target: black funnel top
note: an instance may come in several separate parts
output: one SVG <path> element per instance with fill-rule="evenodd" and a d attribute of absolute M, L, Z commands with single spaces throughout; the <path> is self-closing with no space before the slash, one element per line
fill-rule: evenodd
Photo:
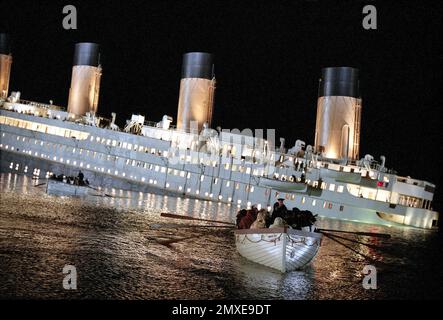
<path fill-rule="evenodd" d="M 330 67 L 322 69 L 322 74 L 319 85 L 319 91 L 318 93 L 319 97 L 326 96 L 346 96 L 358 98 L 360 97 L 359 86 L 359 70 L 355 68 L 349 67 Z"/>
<path fill-rule="evenodd" d="M 8 55 L 11 53 L 10 46 L 10 42 L 9 35 L 4 33 L 0 33 L 0 54 L 3 54 Z"/>
<path fill-rule="evenodd" d="M 208 53 L 200 52 L 191 52 L 183 55 L 182 74 L 182 79 L 187 78 L 196 78 L 213 79 L 213 68 L 212 55 Z"/>
<path fill-rule="evenodd" d="M 73 65 L 75 66 L 80 65 L 84 65 L 97 67 L 99 64 L 99 45 L 95 43 L 77 43 L 75 46 L 75 51 Z"/>

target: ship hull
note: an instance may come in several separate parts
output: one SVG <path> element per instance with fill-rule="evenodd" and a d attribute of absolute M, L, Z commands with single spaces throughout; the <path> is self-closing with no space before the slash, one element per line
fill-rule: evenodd
<path fill-rule="evenodd" d="M 387 191 L 377 187 L 377 180 L 368 178 L 362 179 L 362 189 L 371 188 L 380 192 L 371 199 L 360 197 L 356 185 L 348 182 L 342 182 L 344 173 L 339 173 L 338 177 L 323 177 L 323 182 L 316 187 L 311 183 L 320 178 L 313 167 L 307 172 L 306 181 L 312 181 L 307 188 L 299 190 L 299 184 L 286 181 L 279 181 L 262 178 L 267 175 L 261 163 L 242 162 L 241 171 L 237 163 L 235 171 L 232 158 L 222 155 L 203 164 L 201 156 L 206 153 L 188 149 L 181 162 L 170 156 L 175 147 L 171 136 L 173 131 L 149 127 L 148 136 L 143 136 L 113 131 L 96 127 L 77 124 L 72 122 L 28 115 L 0 109 L 0 143 L 1 171 L 23 174 L 45 178 L 51 173 L 76 176 L 81 169 L 91 185 L 125 190 L 184 196 L 246 207 L 253 205 L 271 210 L 273 203 L 279 198 L 284 198 L 287 207 L 310 211 L 324 217 L 374 224 L 411 226 L 430 229 L 437 225 L 438 213 L 423 207 L 413 207 L 392 203 L 384 196 Z M 282 175 L 300 178 L 301 172 L 290 168 L 274 168 Z M 402 183 L 403 187 L 398 192 L 419 187 L 409 184 Z M 280 187 L 264 186 L 259 183 L 268 180 Z M 280 188 L 283 183 L 285 191 Z M 424 195 L 429 199 L 429 193 Z"/>
<path fill-rule="evenodd" d="M 209 193 L 202 190 L 200 194 L 190 193 L 172 190 L 165 188 L 165 184 L 155 186 L 130 179 L 65 164 L 61 164 L 51 160 L 40 159 L 14 152 L 6 152 L 2 150 L 1 155 L 0 167 L 1 172 L 6 172 L 24 174 L 34 177 L 33 168 L 39 168 L 39 178 L 46 178 L 48 173 L 62 174 L 72 176 L 76 176 L 80 169 L 92 185 L 99 186 L 105 190 L 110 188 L 149 193 L 162 194 L 174 196 L 181 196 L 225 203 L 231 203 L 235 201 L 215 200 L 217 197 L 209 197 Z M 424 210 L 413 208 L 406 208 L 404 212 L 394 213 L 374 208 L 375 209 L 354 206 L 342 205 L 338 202 L 334 203 L 326 201 L 324 202 L 332 205 L 332 209 L 328 206 L 312 205 L 314 201 L 321 202 L 318 198 L 304 194 L 295 194 L 295 200 L 288 199 L 285 203 L 288 208 L 298 207 L 301 210 L 308 210 L 322 217 L 347 221 L 378 225 L 395 226 L 409 226 L 427 229 L 435 228 L 433 221 L 438 220 L 438 213 L 428 210 Z M 273 194 L 277 195 L 282 193 L 276 190 L 269 190 L 269 194 Z M 273 204 L 268 200 L 262 205 L 264 206 Z M 206 189 L 211 190 L 212 186 L 208 185 Z M 28 168 L 27 172 L 23 172 L 26 167 Z M 15 170 L 18 163 L 19 170 Z M 241 199 L 240 195 L 236 199 Z"/>

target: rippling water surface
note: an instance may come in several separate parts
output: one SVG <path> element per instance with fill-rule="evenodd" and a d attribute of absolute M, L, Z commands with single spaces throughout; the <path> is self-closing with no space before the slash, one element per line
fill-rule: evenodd
<path fill-rule="evenodd" d="M 319 227 L 355 231 L 389 233 L 393 238 L 386 240 L 342 234 L 343 239 L 335 238 L 346 246 L 325 237 L 315 261 L 304 270 L 282 274 L 244 260 L 236 253 L 233 230 L 228 228 L 191 227 L 197 223 L 159 217 L 161 212 L 171 212 L 209 219 L 233 221 L 237 208 L 229 205 L 153 194 L 132 193 L 118 190 L 106 190 L 114 197 L 88 197 L 84 198 L 66 197 L 46 194 L 44 182 L 13 174 L 0 174 L 0 298 L 75 298 L 138 299 L 379 299 L 406 298 L 441 298 L 443 290 L 443 241 L 439 233 L 410 228 L 401 228 L 377 226 L 323 219 L 319 221 Z M 368 264 L 376 265 L 378 273 L 378 290 L 366 290 L 362 288 L 363 267 Z M 67 291 L 62 288 L 63 267 L 68 264 L 76 266 L 78 275 L 78 289 Z M 189 238 L 169 245 L 160 244 L 165 239 Z"/>

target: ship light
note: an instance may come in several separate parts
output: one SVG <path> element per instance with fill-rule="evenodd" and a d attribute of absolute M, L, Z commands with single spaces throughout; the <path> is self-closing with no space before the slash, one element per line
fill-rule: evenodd
<path fill-rule="evenodd" d="M 331 159 L 335 159 L 337 158 L 337 154 L 334 152 L 328 152 L 327 154 L 326 152 L 326 157 Z"/>
<path fill-rule="evenodd" d="M 166 188 L 169 188 L 170 184 L 168 183 L 166 183 Z M 150 184 L 152 180 L 151 178 L 150 182 Z"/>
<path fill-rule="evenodd" d="M 219 200 L 222 200 L 223 198 L 222 194 L 221 196 L 220 194 L 218 197 Z"/>
<path fill-rule="evenodd" d="M 199 190 L 197 190 L 194 192 L 198 195 L 199 194 Z"/>

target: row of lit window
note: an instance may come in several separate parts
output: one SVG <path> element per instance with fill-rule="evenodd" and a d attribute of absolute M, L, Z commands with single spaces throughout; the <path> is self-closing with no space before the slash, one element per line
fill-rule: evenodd
<path fill-rule="evenodd" d="M 0 124 L 3 124 L 17 127 L 33 131 L 70 138 L 74 138 L 80 140 L 86 140 L 90 133 L 53 126 L 40 123 L 23 120 L 2 116 L 0 116 Z"/>
<path fill-rule="evenodd" d="M 323 201 L 323 208 L 333 209 L 333 203 L 327 201 Z M 317 199 L 313 199 L 310 203 L 314 208 L 317 205 Z M 304 204 L 306 203 L 306 197 L 302 196 L 300 200 L 301 203 Z M 340 211 L 343 211 L 344 207 L 345 206 L 340 206 Z M 295 198 L 293 194 L 291 197 L 292 200 L 295 200 Z M 321 202 L 320 199 L 318 202 Z"/>
<path fill-rule="evenodd" d="M 19 171 L 20 167 L 20 165 L 19 163 L 15 163 L 11 162 L 9 168 L 12 170 Z M 33 176 L 37 177 L 41 176 L 40 175 L 41 170 L 37 168 L 34 168 L 33 172 Z M 46 174 L 46 178 L 48 178 L 53 174 L 51 171 L 47 171 Z M 28 166 L 24 166 L 23 171 L 25 173 L 29 172 L 28 171 Z"/>
<path fill-rule="evenodd" d="M 110 146 L 119 147 L 130 150 L 154 154 L 165 157 L 169 155 L 168 151 L 161 151 L 154 148 L 150 148 L 138 145 L 125 142 L 121 142 L 114 140 L 103 138 L 90 136 L 90 140 Z M 217 161 L 212 160 L 208 160 L 205 162 L 203 158 L 199 159 L 194 157 L 182 155 L 180 158 L 181 161 L 185 161 L 188 163 L 199 164 L 197 163 L 203 164 L 208 166 L 217 167 Z M 232 164 L 232 168 L 231 171 L 238 171 L 242 173 L 251 174 L 251 168 L 244 166 L 237 166 L 236 164 Z M 264 175 L 264 170 L 253 169 L 253 175 Z M 227 171 L 231 167 L 231 163 L 227 163 L 223 166 Z"/>
<path fill-rule="evenodd" d="M 161 156 L 167 157 L 168 155 L 167 151 L 163 151 L 155 149 L 156 148 L 151 148 L 140 145 L 134 144 L 131 143 L 118 141 L 113 139 L 113 140 L 105 138 L 90 136 L 90 141 L 94 141 L 108 146 L 116 147 L 133 151 L 147 153 L 155 154 Z"/>
<path fill-rule="evenodd" d="M 291 200 L 295 201 L 296 199 L 296 198 L 295 194 L 286 194 L 285 197 L 286 200 Z M 324 201 L 323 204 L 323 208 L 325 208 L 332 209 L 333 205 L 331 202 Z M 306 197 L 304 196 L 303 195 L 300 199 L 300 203 L 305 204 L 306 202 Z M 312 206 L 316 206 L 317 205 L 317 201 L 318 200 L 314 199 L 310 202 Z M 340 211 L 343 211 L 342 205 L 340 208 Z M 278 196 L 278 192 L 277 191 L 276 196 Z M 268 194 L 267 191 L 266 194 Z"/>
<path fill-rule="evenodd" d="M 33 154 L 31 150 L 27 150 L 23 149 L 22 152 L 30 155 L 39 156 L 46 159 L 74 165 L 74 166 L 78 165 L 83 168 L 91 169 L 91 164 L 86 164 L 82 161 L 73 160 L 55 156 L 50 156 L 44 153 L 40 153 L 36 152 Z M 129 165 L 136 166 L 136 165 L 140 167 L 142 163 L 145 169 L 153 170 L 157 172 L 166 173 L 166 167 L 151 164 L 138 161 L 127 159 L 126 164 Z M 190 179 L 192 173 L 170 168 L 169 168 L 167 170 L 169 175 L 173 175 L 183 177 Z M 254 193 L 254 186 L 246 185 L 244 190 L 247 192 Z M 100 167 L 94 166 L 93 169 L 97 171 L 105 172 L 105 167 Z M 119 174 L 118 169 L 112 172 L 111 169 L 107 169 L 107 173 L 117 175 Z M 235 183 L 235 188 L 237 191 L 240 187 L 240 183 Z M 226 187 L 230 187 L 231 180 L 226 182 Z M 214 177 L 214 184 L 217 184 L 219 179 Z M 205 176 L 201 174 L 200 180 L 203 182 Z M 135 179 L 138 177 L 130 175 L 130 179 Z M 72 151 L 74 154 L 77 150 L 73 147 Z M 120 174 L 124 177 L 127 175 L 124 172 Z M 107 160 L 110 160 L 111 156 L 107 155 Z M 7 144 L 4 149 L 8 149 L 10 148 Z M 144 183 L 145 179 L 146 178 L 142 177 L 141 179 Z M 82 153 L 83 149 L 79 149 L 79 153 Z M 89 154 L 90 150 L 87 150 L 85 154 Z M 49 145 L 54 145 L 50 143 L 46 143 Z M 3 144 L 0 144 L 0 147 L 3 147 Z M 41 145 L 43 145 L 43 141 L 41 141 Z M 106 155 L 99 154 L 104 157 Z M 115 157 L 116 161 L 119 158 Z M 97 154 L 94 152 L 94 156 Z M 37 140 L 34 141 L 37 143 Z"/>
<path fill-rule="evenodd" d="M 77 153 L 79 154 L 83 154 L 84 149 L 80 148 L 72 148 L 70 147 L 48 142 L 45 142 L 35 139 L 33 144 L 40 144 L 40 146 L 42 146 L 46 144 L 47 148 L 53 148 L 55 151 L 62 150 L 65 146 L 66 150 L 62 152 L 72 152 L 73 154 Z M 106 158 L 107 159 L 105 160 L 112 161 L 118 160 L 118 157 L 110 156 L 112 155 L 107 155 L 100 153 L 98 153 L 98 158 L 102 159 Z M 91 154 L 93 158 L 95 158 L 98 152 L 86 150 L 86 155 L 88 156 Z M 24 142 L 28 141 L 27 137 L 22 137 L 21 139 Z M 17 141 L 20 141 L 20 136 L 17 136 Z M 3 138 L 5 136 L 4 132 L 3 134 Z"/>
<path fill-rule="evenodd" d="M 344 186 L 342 185 L 337 185 L 337 188 L 336 185 L 333 183 L 329 184 L 329 187 L 327 183 L 323 182 L 322 183 L 320 187 L 324 190 L 328 190 L 332 192 L 336 192 L 343 193 L 344 189 Z M 318 181 L 314 181 L 314 182 L 313 186 L 316 187 L 318 186 Z"/>

